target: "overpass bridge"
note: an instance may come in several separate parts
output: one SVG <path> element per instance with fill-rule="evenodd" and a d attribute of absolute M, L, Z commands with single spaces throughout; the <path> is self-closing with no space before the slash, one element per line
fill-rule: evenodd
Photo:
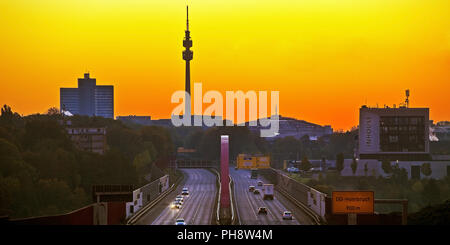
<path fill-rule="evenodd" d="M 217 161 L 206 160 L 200 159 L 177 159 L 169 161 L 169 167 L 173 169 L 184 168 L 214 168 L 219 169 L 219 162 Z"/>

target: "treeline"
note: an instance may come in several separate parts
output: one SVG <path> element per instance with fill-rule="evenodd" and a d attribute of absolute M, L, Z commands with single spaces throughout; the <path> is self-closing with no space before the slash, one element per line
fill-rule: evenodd
<path fill-rule="evenodd" d="M 355 145 L 355 140 L 357 136 L 357 130 L 334 133 L 332 135 L 320 137 L 316 140 L 312 141 L 307 134 L 299 139 L 292 137 L 287 137 L 276 139 L 269 147 L 269 151 L 272 157 L 272 161 L 275 167 L 281 167 L 283 160 L 299 160 L 307 161 L 307 159 L 336 159 L 337 154 L 341 154 L 346 158 L 352 158 Z"/>
<path fill-rule="evenodd" d="M 57 214 L 74 210 L 92 202 L 91 187 L 96 184 L 129 184 L 140 186 L 163 175 L 163 171 L 155 165 L 155 160 L 167 157 L 173 154 L 174 148 L 171 135 L 166 129 L 154 126 L 134 128 L 127 127 L 119 121 L 97 117 L 75 116 L 69 118 L 73 127 L 107 127 L 107 149 L 104 155 L 78 150 L 70 139 L 65 129 L 65 119 L 59 114 L 57 109 L 50 109 L 47 114 L 39 114 L 22 117 L 6 105 L 1 109 L 0 124 L 0 215 L 7 215 L 14 218 Z"/>
<path fill-rule="evenodd" d="M 283 160 L 307 159 L 335 159 L 337 155 L 341 153 L 347 158 L 352 158 L 357 134 L 357 130 L 335 133 L 329 136 L 322 137 L 317 140 L 313 141 L 307 135 L 299 139 L 292 137 L 287 137 L 270 140 L 259 136 L 259 132 L 254 132 L 243 126 L 224 127 L 216 127 L 205 130 L 193 127 L 185 127 L 173 128 L 174 141 L 177 147 L 183 147 L 191 149 L 196 149 L 196 154 L 192 154 L 198 158 L 212 160 L 218 160 L 220 156 L 220 135 L 229 135 L 230 143 L 230 160 L 235 160 L 238 154 L 242 153 L 255 154 L 265 154 L 270 155 L 273 166 L 277 167 L 281 167 Z"/>
<path fill-rule="evenodd" d="M 450 199 L 444 202 L 444 203 L 432 206 L 428 206 L 415 213 L 408 215 L 408 224 L 411 225 L 450 225 Z"/>

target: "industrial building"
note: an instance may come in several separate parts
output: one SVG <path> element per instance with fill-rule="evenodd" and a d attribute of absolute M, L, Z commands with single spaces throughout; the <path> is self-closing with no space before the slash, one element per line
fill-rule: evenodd
<path fill-rule="evenodd" d="M 439 122 L 435 124 L 432 124 L 431 126 L 431 130 L 430 135 L 431 133 L 432 137 L 431 139 L 434 141 L 450 141 L 450 122 Z"/>
<path fill-rule="evenodd" d="M 366 106 L 360 107 L 359 130 L 359 144 L 358 146 L 360 159 L 369 159 L 412 160 L 430 160 L 429 139 L 429 108 L 408 108 L 404 107 L 396 108 L 370 108 Z"/>
<path fill-rule="evenodd" d="M 328 125 L 323 126 L 305 121 L 287 117 L 284 117 L 280 115 L 279 120 L 279 131 L 277 136 L 265 138 L 268 140 L 272 140 L 289 136 L 299 139 L 304 136 L 308 136 L 310 140 L 316 140 L 321 137 L 331 135 L 333 132 L 332 126 Z M 247 123 L 246 124 L 251 131 L 258 132 L 266 127 L 259 126 L 261 124 L 253 122 L 253 124 L 258 126 L 251 126 L 252 124 L 251 122 Z"/>
<path fill-rule="evenodd" d="M 131 115 L 127 116 L 117 116 L 116 119 L 125 123 L 132 123 L 142 125 L 151 125 L 152 123 L 151 116 L 142 116 Z"/>
<path fill-rule="evenodd" d="M 106 150 L 106 128 L 66 128 L 67 133 L 68 133 L 70 138 L 77 148 L 86 151 L 94 152 L 100 154 L 104 154 Z"/>
<path fill-rule="evenodd" d="M 351 165 L 352 159 L 346 159 L 344 163 L 344 169 L 340 175 L 347 176 L 357 175 L 362 176 L 388 176 L 384 172 L 381 166 L 382 161 L 390 161 L 391 165 L 395 165 L 406 170 L 409 178 L 415 179 L 426 178 L 432 178 L 441 179 L 450 175 L 450 156 L 435 156 L 430 153 L 430 138 L 434 137 L 430 130 L 432 123 L 429 118 L 429 108 L 412 108 L 408 107 L 409 90 L 407 90 L 405 103 L 399 107 L 370 108 L 364 105 L 360 108 L 359 123 L 359 132 L 357 150 L 357 168 L 354 175 L 351 169 Z M 429 162 L 432 172 L 430 176 L 425 176 L 421 171 L 421 166 Z"/>
<path fill-rule="evenodd" d="M 78 88 L 60 88 L 60 109 L 65 112 L 69 112 L 73 115 L 78 115 L 99 116 L 107 118 L 114 118 L 114 87 L 111 85 L 96 85 L 96 78 L 90 78 L 89 73 L 85 73 L 83 78 L 78 79 Z"/>

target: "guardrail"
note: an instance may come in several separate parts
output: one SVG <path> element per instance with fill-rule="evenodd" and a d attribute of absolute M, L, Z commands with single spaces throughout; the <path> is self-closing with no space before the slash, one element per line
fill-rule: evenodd
<path fill-rule="evenodd" d="M 319 225 L 326 223 L 323 217 L 310 208 L 308 204 L 298 200 L 284 189 L 279 187 L 278 185 L 275 185 L 275 189 L 301 209 L 305 212 L 304 213 L 310 217 L 311 221 L 316 224 Z M 279 175 L 289 179 L 299 184 L 300 185 L 304 185 L 309 191 L 313 190 L 316 191 L 316 190 L 310 187 L 296 181 L 282 172 L 278 170 L 271 168 L 270 169 L 271 171 L 277 175 Z"/>
<path fill-rule="evenodd" d="M 154 200 L 146 205 L 146 206 L 142 208 L 127 220 L 127 225 L 133 225 L 146 213 L 152 208 L 169 194 L 176 189 L 181 182 L 184 178 L 184 175 L 182 175 L 170 188 L 166 190 L 162 193 Z"/>
<path fill-rule="evenodd" d="M 275 186 L 275 189 L 284 196 L 297 206 L 304 211 L 305 215 L 306 213 L 316 225 L 320 225 L 323 224 L 322 218 L 313 211 L 308 207 L 304 204 L 299 201 L 293 197 L 285 191 Z"/>
<path fill-rule="evenodd" d="M 217 225 L 220 225 L 220 210 L 221 190 L 221 181 L 219 172 L 216 169 L 212 168 L 211 168 L 213 172 L 217 175 L 217 182 L 219 191 L 218 192 L 217 204 L 216 217 L 216 221 Z M 229 193 L 230 197 L 231 215 L 231 224 L 235 224 L 236 220 L 235 210 L 233 200 L 234 200 L 233 195 L 234 197 L 234 182 L 230 175 L 229 176 L 230 181 L 229 184 L 229 188 L 230 192 Z M 240 222 L 240 220 L 237 221 Z"/>
<path fill-rule="evenodd" d="M 237 211 L 234 207 L 234 181 L 231 176 L 230 174 L 229 176 L 230 180 L 229 184 L 230 194 L 230 205 L 231 203 L 232 223 L 230 224 L 236 224 L 236 221 L 239 226 L 240 224 L 240 219 L 239 215 Z M 235 215 L 236 214 L 238 215 Z"/>
<path fill-rule="evenodd" d="M 220 225 L 220 198 L 221 188 L 220 175 L 216 169 L 212 168 L 210 169 L 216 174 L 217 178 L 218 191 L 217 194 L 218 195 L 217 200 L 216 220 L 216 224 L 219 225 Z"/>

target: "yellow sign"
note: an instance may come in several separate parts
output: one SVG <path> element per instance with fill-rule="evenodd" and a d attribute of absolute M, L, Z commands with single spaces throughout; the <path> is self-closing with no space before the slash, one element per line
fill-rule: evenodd
<path fill-rule="evenodd" d="M 373 214 L 374 210 L 374 191 L 333 191 L 332 194 L 332 210 L 333 214 Z"/>

